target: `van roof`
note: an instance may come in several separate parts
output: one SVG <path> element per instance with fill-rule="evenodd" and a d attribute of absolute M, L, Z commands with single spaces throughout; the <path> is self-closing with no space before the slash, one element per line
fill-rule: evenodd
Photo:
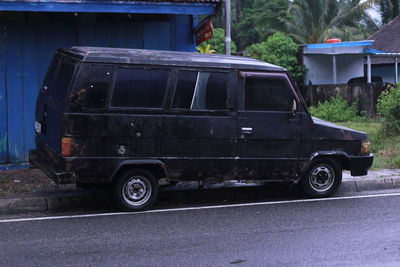
<path fill-rule="evenodd" d="M 86 62 L 134 64 L 150 64 L 165 65 L 188 66 L 197 66 L 235 69 L 258 70 L 277 71 L 281 72 L 286 70 L 285 68 L 251 58 L 245 57 L 220 55 L 218 54 L 205 54 L 189 52 L 166 51 L 118 48 L 92 47 L 81 47 L 76 46 L 68 49 L 59 49 L 58 53 Z"/>

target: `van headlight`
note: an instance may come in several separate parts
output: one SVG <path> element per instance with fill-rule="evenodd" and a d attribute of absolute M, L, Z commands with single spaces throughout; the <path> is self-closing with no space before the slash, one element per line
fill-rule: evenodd
<path fill-rule="evenodd" d="M 363 141 L 361 144 L 361 154 L 369 154 L 371 150 L 371 143 L 368 141 Z"/>

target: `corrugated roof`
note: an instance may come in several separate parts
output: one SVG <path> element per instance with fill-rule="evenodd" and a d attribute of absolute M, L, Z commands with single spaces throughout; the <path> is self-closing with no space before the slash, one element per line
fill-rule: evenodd
<path fill-rule="evenodd" d="M 391 53 L 400 53 L 400 16 L 398 16 L 379 30 L 370 36 L 368 39 L 375 40 L 374 44 L 369 47 L 375 49 Z M 395 62 L 395 58 L 372 58 L 372 64 L 389 64 Z"/>

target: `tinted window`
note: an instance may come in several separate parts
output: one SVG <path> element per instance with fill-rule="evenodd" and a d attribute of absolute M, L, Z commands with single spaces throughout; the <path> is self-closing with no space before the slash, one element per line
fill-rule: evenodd
<path fill-rule="evenodd" d="M 245 110 L 270 111 L 290 111 L 293 100 L 293 95 L 290 88 L 286 84 L 284 80 L 278 79 L 252 78 L 246 78 L 245 95 Z"/>
<path fill-rule="evenodd" d="M 51 97 L 59 102 L 63 102 L 65 98 L 74 72 L 75 67 L 72 63 L 64 62 L 62 62 L 57 75 L 52 86 L 48 89 Z"/>
<path fill-rule="evenodd" d="M 220 110 L 226 109 L 227 76 L 227 73 L 213 73 L 207 72 L 185 71 L 180 71 L 172 108 L 193 109 Z"/>
<path fill-rule="evenodd" d="M 163 70 L 154 70 L 136 69 L 120 68 L 117 70 L 116 79 L 111 104 L 114 107 L 131 107 L 154 108 L 161 108 L 166 89 L 168 79 L 169 71 Z"/>
<path fill-rule="evenodd" d="M 182 71 L 179 73 L 179 77 L 177 85 L 174 99 L 173 104 L 173 108 L 191 109 L 190 108 L 191 104 L 194 90 L 195 88 L 197 76 L 198 73 L 195 71 Z"/>
<path fill-rule="evenodd" d="M 84 66 L 81 70 L 79 76 L 80 76 L 80 80 L 72 93 L 71 98 L 71 103 L 77 106 L 89 108 L 105 108 L 106 103 L 107 94 L 110 83 L 112 79 L 112 67 L 103 65 L 95 65 L 91 66 Z"/>

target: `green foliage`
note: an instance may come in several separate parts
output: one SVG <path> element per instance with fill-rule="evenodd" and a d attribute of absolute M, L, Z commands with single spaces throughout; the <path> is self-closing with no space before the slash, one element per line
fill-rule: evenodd
<path fill-rule="evenodd" d="M 379 10 L 381 17 L 382 23 L 385 24 L 386 24 L 399 15 L 400 9 L 400 5 L 399 0 L 377 0 L 378 3 L 379 1 Z"/>
<path fill-rule="evenodd" d="M 210 45 L 210 49 L 214 50 L 216 54 L 225 54 L 225 33 L 224 29 L 219 28 L 215 28 L 213 37 L 205 42 L 204 42 L 198 46 L 198 50 L 203 49 L 204 49 L 209 45 Z M 231 52 L 235 54 L 237 50 L 235 42 L 231 41 Z"/>
<path fill-rule="evenodd" d="M 208 44 L 204 46 L 199 46 L 195 48 L 199 51 L 199 53 L 211 54 L 216 52 L 214 51 L 216 50 L 211 49 L 211 45 L 209 44 Z"/>
<path fill-rule="evenodd" d="M 232 36 L 237 43 L 240 50 L 243 50 L 250 45 L 256 43 L 260 42 L 265 39 L 270 35 L 277 31 L 281 31 L 284 29 L 283 18 L 287 15 L 286 11 L 289 5 L 290 0 L 248 0 L 244 1 L 240 0 L 235 0 L 232 8 L 233 12 Z"/>
<path fill-rule="evenodd" d="M 400 134 L 400 84 L 395 87 L 389 87 L 387 91 L 382 92 L 382 93 L 378 99 L 377 108 L 378 113 L 384 117 L 384 127 L 387 133 L 392 134 Z"/>
<path fill-rule="evenodd" d="M 312 115 L 321 119 L 333 122 L 340 122 L 354 120 L 358 118 L 358 102 L 354 102 L 351 106 L 342 96 L 336 96 L 327 101 L 320 103 L 315 107 L 310 107 L 310 112 Z"/>
<path fill-rule="evenodd" d="M 290 5 L 288 9 L 288 16 L 283 19 L 285 24 L 286 32 L 298 42 L 303 43 L 317 43 L 324 42 L 331 37 L 339 37 L 347 41 L 367 38 L 366 37 L 378 28 L 376 24 L 366 11 L 371 5 L 374 0 L 361 1 L 363 0 L 294 0 Z"/>
<path fill-rule="evenodd" d="M 277 65 L 281 66 L 287 69 L 291 74 L 298 82 L 302 82 L 305 71 L 305 67 L 298 63 L 297 55 L 299 51 L 299 46 L 289 37 L 282 33 L 278 32 L 271 36 L 265 41 L 261 43 L 254 44 L 247 48 L 247 54 L 251 57 Z"/>

